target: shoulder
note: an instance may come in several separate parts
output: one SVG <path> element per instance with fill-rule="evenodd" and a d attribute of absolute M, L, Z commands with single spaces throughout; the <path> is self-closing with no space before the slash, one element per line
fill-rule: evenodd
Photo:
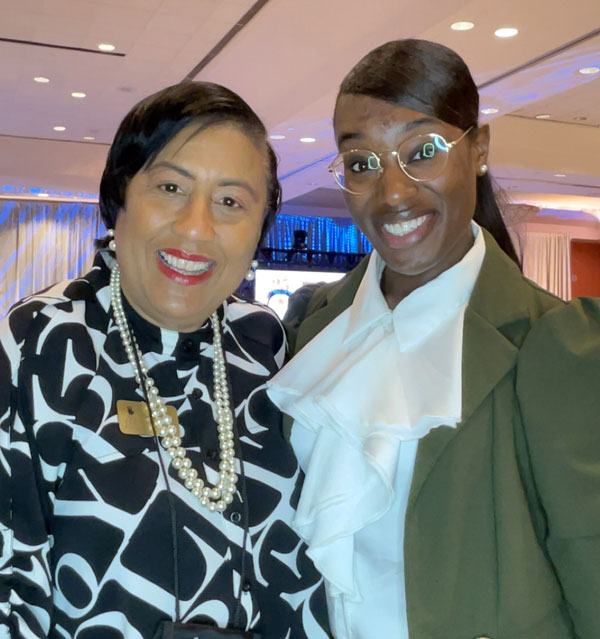
<path fill-rule="evenodd" d="M 226 320 L 232 331 L 239 339 L 246 340 L 266 346 L 272 353 L 279 353 L 282 349 L 285 353 L 286 343 L 285 333 L 281 321 L 275 312 L 267 306 L 256 302 L 248 302 L 235 297 L 230 297 L 227 303 Z"/>
<path fill-rule="evenodd" d="M 97 298 L 98 286 L 98 269 L 94 268 L 84 277 L 58 283 L 40 292 L 27 297 L 16 303 L 0 323 L 0 341 L 10 360 L 14 362 L 29 351 L 35 352 L 40 350 L 40 342 L 46 341 L 51 335 L 64 334 L 65 339 L 77 337 L 77 325 L 91 329 L 96 328 L 103 330 L 107 315 L 106 310 Z"/>
<path fill-rule="evenodd" d="M 325 304 L 328 290 L 334 285 L 321 282 L 306 284 L 299 288 L 291 294 L 284 319 L 284 323 L 286 330 L 296 329 L 307 316 Z"/>
<path fill-rule="evenodd" d="M 307 284 L 296 290 L 290 297 L 287 310 L 284 319 L 284 325 L 289 347 L 290 353 L 295 353 L 299 329 L 305 320 L 327 305 L 328 297 L 334 293 L 337 286 L 338 282 L 327 284 L 324 282 Z"/>
<path fill-rule="evenodd" d="M 305 285 L 292 294 L 284 321 L 290 347 L 292 353 L 299 349 L 299 344 L 303 345 L 308 341 L 351 304 L 368 265 L 369 254 L 351 271 L 339 280 L 331 283 L 321 283 Z M 326 308 L 325 314 L 321 313 Z"/>
<path fill-rule="evenodd" d="M 582 389 L 594 387 L 596 396 L 600 398 L 600 308 L 600 299 L 580 298 L 566 304 L 556 305 L 546 313 L 533 325 L 521 350 L 520 359 L 521 375 L 534 376 L 548 387 L 564 384 L 564 387 L 573 387 L 573 391 L 581 393 Z"/>
<path fill-rule="evenodd" d="M 473 289 L 468 307 L 469 313 L 474 313 L 496 329 L 514 346 L 518 349 L 522 347 L 530 331 L 541 318 L 552 309 L 565 307 L 565 302 L 548 292 L 542 289 L 524 276 L 519 268 L 500 248 L 484 229 L 484 237 L 486 241 L 486 253 Z"/>
<path fill-rule="evenodd" d="M 600 446 L 600 327 L 600 300 L 585 298 L 551 309 L 533 325 L 520 351 L 518 358 L 516 388 L 525 428 L 532 442 L 536 442 L 540 450 L 547 450 L 546 455 L 549 459 L 559 451 L 579 447 L 581 453 L 589 448 L 590 442 L 595 441 L 594 455 L 598 454 Z"/>

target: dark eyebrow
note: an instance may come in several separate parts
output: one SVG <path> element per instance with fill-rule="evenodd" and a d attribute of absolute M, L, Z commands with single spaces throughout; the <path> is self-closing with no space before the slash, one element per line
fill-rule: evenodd
<path fill-rule="evenodd" d="M 189 179 L 196 179 L 194 175 L 185 169 L 168 161 L 160 161 L 148 168 L 148 172 L 162 168 L 168 168 Z M 250 184 L 243 180 L 231 179 L 226 179 L 219 181 L 219 186 L 223 187 L 234 186 L 245 189 L 255 200 L 259 199 L 257 194 Z"/>
<path fill-rule="evenodd" d="M 259 199 L 258 195 L 252 186 L 247 182 L 243 180 L 229 179 L 225 179 L 220 181 L 219 182 L 219 186 L 223 186 L 226 187 L 231 186 L 235 186 L 243 189 L 249 192 L 252 197 L 257 201 Z"/>
<path fill-rule="evenodd" d="M 432 117 L 425 116 L 397 126 L 399 132 L 407 132 L 424 124 L 438 124 L 440 121 Z M 358 132 L 341 133 L 337 142 L 339 148 L 346 140 L 357 140 L 363 137 L 362 133 Z"/>
<path fill-rule="evenodd" d="M 150 172 L 160 168 L 168 168 L 172 170 L 189 179 L 194 179 L 195 177 L 194 175 L 185 169 L 177 165 L 171 163 L 167 161 L 161 161 L 151 165 L 146 171 Z"/>

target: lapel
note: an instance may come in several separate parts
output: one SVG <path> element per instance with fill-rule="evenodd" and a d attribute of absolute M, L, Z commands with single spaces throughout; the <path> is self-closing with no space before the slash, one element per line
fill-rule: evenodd
<path fill-rule="evenodd" d="M 369 256 L 367 256 L 339 282 L 327 287 L 327 292 L 324 298 L 324 306 L 306 318 L 299 327 L 294 351 L 297 352 L 326 326 L 351 305 L 357 290 L 367 268 Z"/>
<path fill-rule="evenodd" d="M 419 444 L 407 510 L 413 507 L 428 476 L 446 447 L 466 427 L 476 410 L 499 382 L 515 365 L 519 348 L 506 335 L 524 335 L 530 326 L 530 315 L 521 272 L 501 250 L 488 232 L 483 229 L 486 246 L 486 254 L 468 306 L 465 312 L 463 340 L 462 384 L 463 388 L 461 421 L 456 428 L 440 427 L 421 440 Z"/>

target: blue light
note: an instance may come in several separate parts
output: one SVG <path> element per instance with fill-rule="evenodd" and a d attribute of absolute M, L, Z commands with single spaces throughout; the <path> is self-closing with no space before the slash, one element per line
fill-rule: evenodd
<path fill-rule="evenodd" d="M 91 193 L 67 191 L 62 191 L 55 189 L 47 189 L 40 187 L 28 187 L 21 185 L 14 185 L 6 184 L 0 186 L 0 194 L 5 195 L 21 195 L 25 196 L 29 195 L 37 197 L 40 193 L 48 193 L 51 197 L 59 199 L 62 198 L 68 199 L 75 198 L 90 200 L 98 200 L 98 193 Z"/>
<path fill-rule="evenodd" d="M 295 215 L 286 215 L 282 214 L 277 217 L 266 238 L 266 246 L 270 248 L 290 249 L 293 245 L 293 230 L 305 230 L 307 234 L 307 240 L 308 248 L 317 251 L 330 251 L 346 253 L 367 253 L 371 251 L 371 244 L 364 235 L 351 220 L 347 219 L 323 217 L 314 217 Z"/>
<path fill-rule="evenodd" d="M 440 136 L 434 134 L 433 136 L 434 142 L 436 147 L 442 151 L 447 152 L 448 148 L 446 143 L 444 139 Z"/>

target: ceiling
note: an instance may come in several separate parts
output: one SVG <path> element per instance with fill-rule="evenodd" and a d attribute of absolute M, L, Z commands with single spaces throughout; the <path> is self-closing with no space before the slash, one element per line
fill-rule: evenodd
<path fill-rule="evenodd" d="M 31 189 L 60 198 L 95 199 L 109 143 L 121 119 L 138 99 L 185 78 L 215 81 L 237 90 L 256 110 L 273 133 L 287 136 L 272 142 L 281 159 L 280 169 L 286 212 L 346 216 L 341 195 L 334 189 L 326 167 L 335 150 L 330 120 L 337 88 L 345 73 L 370 49 L 392 38 L 420 37 L 446 44 L 464 56 L 480 88 L 482 107 L 495 107 L 498 111 L 480 119 L 490 123 L 492 135 L 491 173 L 512 200 L 536 205 L 556 221 L 600 219 L 600 73 L 583 75 L 578 68 L 600 66 L 600 2 L 596 0 L 506 0 L 502 1 L 422 0 L 418 3 L 398 0 L 173 0 L 0 0 L 0 197 L 31 196 Z M 502 39 L 494 36 L 495 29 L 508 26 L 519 28 L 517 37 Z M 451 31 L 450 24 L 465 19 L 476 24 L 470 31 Z M 98 43 L 114 43 L 114 52 L 100 53 Z M 306 135 L 317 139 L 309 145 L 298 140 Z M 72 98 L 71 92 L 85 92 L 86 98 Z M 38 75 L 50 79 L 47 83 L 33 82 Z"/>

